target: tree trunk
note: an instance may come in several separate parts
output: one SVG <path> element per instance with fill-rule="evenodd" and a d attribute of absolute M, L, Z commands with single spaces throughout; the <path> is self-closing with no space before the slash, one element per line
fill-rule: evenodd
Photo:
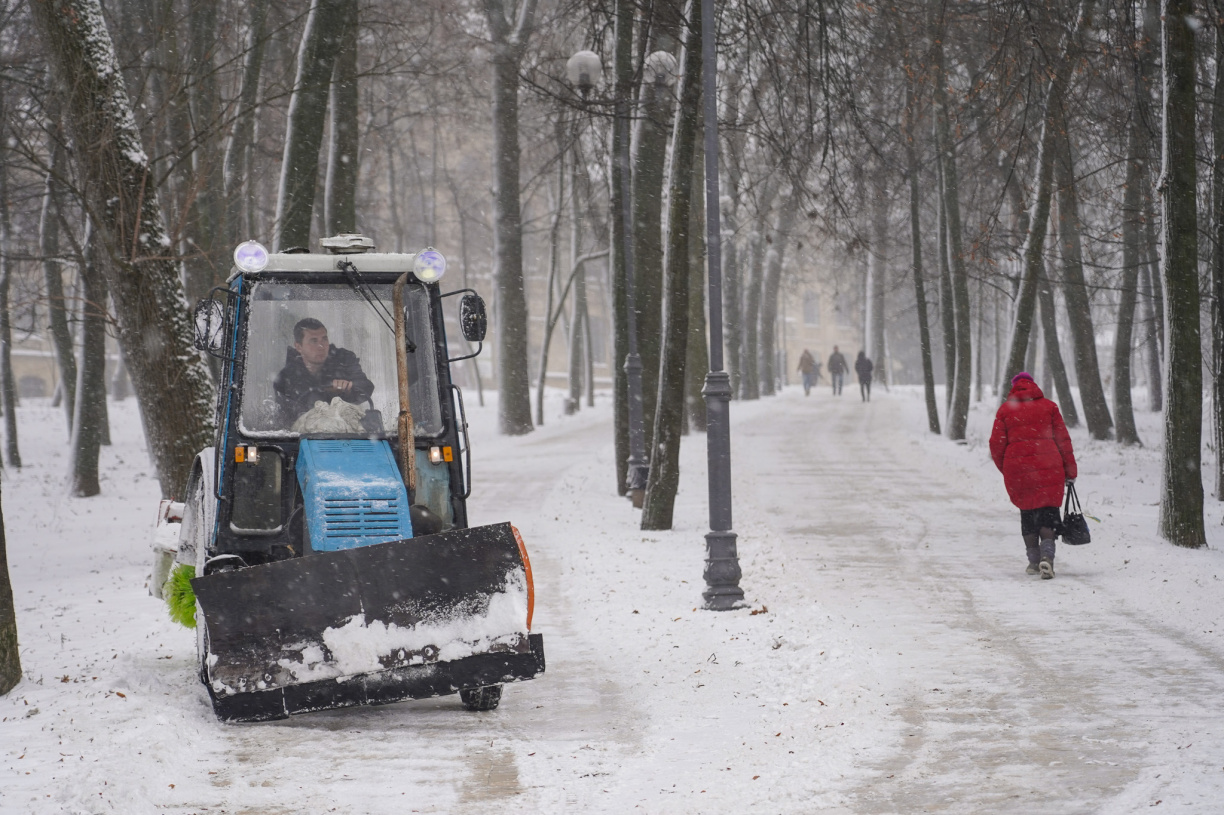
<path fill-rule="evenodd" d="M 249 28 L 236 113 L 232 126 L 224 158 L 223 182 L 229 243 L 235 244 L 255 237 L 253 196 L 249 194 L 253 164 L 253 155 L 259 87 L 267 41 L 265 32 L 269 0 L 249 0 Z"/>
<path fill-rule="evenodd" d="M 723 252 L 722 274 L 724 295 L 723 306 L 724 339 L 726 360 L 733 398 L 738 398 L 742 391 L 743 368 L 742 355 L 743 338 L 742 325 L 744 311 L 743 288 L 741 277 L 742 260 L 736 233 L 738 222 L 734 207 L 728 204 L 728 209 L 722 214 Z"/>
<path fill-rule="evenodd" d="M 679 452 L 684 411 L 685 366 L 689 328 L 689 245 L 690 209 L 692 201 L 694 148 L 701 108 L 701 16 L 689 14 L 679 111 L 673 142 L 668 219 L 668 241 L 666 279 L 666 310 L 659 378 L 659 396 L 654 421 L 654 445 L 650 453 L 650 469 L 642 511 L 641 528 L 645 530 L 671 529 L 675 497 L 679 482 Z"/>
<path fill-rule="evenodd" d="M 883 190 L 878 189 L 873 192 L 871 209 L 872 225 L 872 235 L 868 263 L 869 286 L 867 343 L 865 349 L 868 358 L 875 363 L 875 376 L 883 386 L 887 387 L 887 366 L 885 362 L 885 302 L 889 224 L 888 219 L 888 203 Z"/>
<path fill-rule="evenodd" d="M 1122 251 L 1122 272 L 1114 350 L 1113 389 L 1116 420 L 1116 440 L 1123 445 L 1137 445 L 1141 443 L 1136 428 L 1131 397 L 1131 361 L 1133 354 L 1133 329 L 1140 268 L 1142 261 L 1140 249 L 1140 220 L 1142 216 L 1142 189 L 1146 176 L 1144 170 L 1145 156 L 1141 155 L 1140 112 L 1137 104 L 1133 110 L 1127 136 L 1125 178 L 1123 194 Z M 1219 170 L 1224 172 L 1224 164 L 1216 159 Z"/>
<path fill-rule="evenodd" d="M 185 227 L 187 245 L 184 259 L 185 285 L 190 303 L 205 296 L 213 286 L 223 281 L 228 270 L 225 247 L 227 231 L 224 224 L 224 165 L 222 147 L 221 103 L 214 56 L 218 47 L 217 22 L 219 5 L 211 0 L 189 0 L 187 13 L 190 41 L 186 74 L 192 140 L 189 197 Z M 180 151 L 186 146 L 180 143 L 174 146 Z"/>
<path fill-rule="evenodd" d="M 7 551 L 5 529 L 2 508 L 0 508 L 0 696 L 7 694 L 20 681 L 22 674 L 19 652 L 15 610 L 12 588 L 7 561 Z"/>
<path fill-rule="evenodd" d="M 1152 252 L 1150 247 L 1143 249 L 1144 261 L 1140 270 L 1140 280 L 1144 317 L 1142 324 L 1144 335 L 1143 341 L 1149 396 L 1148 411 L 1156 413 L 1163 412 L 1163 383 L 1161 346 L 1158 335 L 1157 309 L 1161 307 L 1154 292 L 1154 283 L 1158 278 L 1158 272 L 1151 258 Z"/>
<path fill-rule="evenodd" d="M 580 409 L 583 390 L 587 345 L 585 341 L 589 320 L 585 269 L 579 270 L 574 282 L 574 303 L 568 347 L 568 382 L 569 394 L 565 408 L 567 414 L 577 413 Z M 578 256 L 581 251 L 583 236 L 583 202 L 589 189 L 589 180 L 584 160 L 579 149 L 579 131 L 576 124 L 570 139 L 572 157 L 572 174 L 570 204 L 570 267 L 575 269 Z"/>
<path fill-rule="evenodd" d="M 983 399 L 983 374 L 984 334 L 985 316 L 983 282 L 979 277 L 976 288 L 977 313 L 976 350 L 974 357 L 974 401 L 980 403 Z"/>
<path fill-rule="evenodd" d="M 1044 248 L 1050 217 L 1053 168 L 1053 126 L 1050 114 L 1051 107 L 1061 103 L 1062 89 L 1061 72 L 1056 72 L 1046 98 L 1037 161 L 1037 187 L 1029 218 L 1029 231 L 1023 250 L 1024 268 L 1016 304 L 1009 352 L 1000 385 L 1000 394 L 1007 394 L 1010 390 L 1010 379 L 1024 368 L 1026 352 L 1030 344 L 1036 300 L 1044 273 Z"/>
<path fill-rule="evenodd" d="M 671 135 L 673 100 L 671 88 L 664 82 L 643 83 L 640 94 L 641 114 L 638 118 L 634 145 L 632 191 L 636 317 L 638 349 L 642 364 L 642 391 L 646 449 L 650 451 L 653 431 L 651 419 L 655 414 L 662 340 L 661 335 L 664 278 L 663 259 L 662 209 L 668 141 Z"/>
<path fill-rule="evenodd" d="M 544 426 L 544 406 L 549 354 L 553 331 L 555 327 L 554 310 L 554 295 L 559 284 L 557 279 L 559 274 L 561 232 L 568 171 L 565 144 L 566 123 L 563 111 L 554 122 L 554 133 L 556 142 L 561 148 L 557 161 L 557 183 L 555 204 L 552 208 L 552 221 L 549 233 L 549 270 L 545 314 L 545 333 L 541 344 L 536 393 L 537 392 L 535 422 L 536 426 Z M 556 308 L 559 316 L 564 306 L 564 297 Z M 571 278 L 576 269 L 571 268 Z"/>
<path fill-rule="evenodd" d="M 1159 534 L 1176 545 L 1197 548 L 1205 545 L 1201 467 L 1202 399 L 1202 364 L 1199 311 L 1195 131 L 1196 121 L 1194 32 L 1189 25 L 1193 8 L 1190 0 L 1164 0 L 1162 33 L 1164 81 L 1162 195 L 1162 253 L 1167 331 L 1167 402 L 1164 425 L 1164 459 Z"/>
<path fill-rule="evenodd" d="M 760 362 L 762 395 L 774 396 L 776 381 L 776 345 L 778 302 L 781 278 L 787 245 L 794 227 L 800 202 L 799 190 L 792 190 L 781 210 L 776 228 L 773 233 L 775 239 L 768 249 L 760 312 Z"/>
<path fill-rule="evenodd" d="M 39 2 L 29 6 L 49 58 L 53 62 L 65 100 L 65 117 L 77 148 L 74 153 L 105 256 L 103 269 L 115 303 L 119 338 L 140 404 L 145 432 L 164 498 L 181 497 L 192 459 L 212 441 L 213 391 L 207 366 L 192 346 L 193 332 L 176 263 L 164 254 L 170 243 L 150 177 L 150 168 L 137 133 L 126 91 L 98 0 L 63 0 L 55 5 Z"/>
<path fill-rule="evenodd" d="M 628 492 L 629 426 L 628 383 L 624 366 L 628 353 L 628 314 L 627 279 L 626 235 L 631 226 L 624 218 L 625 173 L 630 170 L 621 163 L 628 129 L 613 124 L 611 141 L 609 197 L 611 216 L 611 249 L 612 253 L 611 276 L 613 331 L 613 409 L 614 449 L 617 492 L 623 496 Z M 632 92 L 634 73 L 632 58 L 634 4 L 632 0 L 615 0 L 614 95 L 618 118 L 628 115 Z"/>
<path fill-rule="evenodd" d="M 1100 376 L 1090 301 L 1083 270 L 1081 235 L 1078 195 L 1067 119 L 1059 110 L 1055 110 L 1056 140 L 1055 175 L 1058 186 L 1058 225 L 1061 253 L 1063 261 L 1062 278 L 1064 297 L 1074 352 L 1075 367 L 1086 422 L 1090 435 L 1095 439 L 1102 440 L 1110 438 L 1113 424 Z"/>
<path fill-rule="evenodd" d="M 689 331 L 687 346 L 685 399 L 687 424 L 696 432 L 707 432 L 707 413 L 702 391 L 709 368 L 709 351 L 705 301 L 706 279 L 705 213 L 702 203 L 704 194 L 704 154 L 702 129 L 698 126 L 695 130 L 692 169 L 690 216 L 688 228 L 689 270 Z"/>
<path fill-rule="evenodd" d="M 111 397 L 116 401 L 122 401 L 130 395 L 130 384 L 125 363 L 121 348 L 111 381 Z"/>
<path fill-rule="evenodd" d="M 1066 427 L 1076 427 L 1079 423 L 1078 412 L 1074 401 L 1061 351 L 1061 346 L 1057 329 L 1057 315 L 1054 296 L 1054 285 L 1048 268 L 1043 260 L 1038 293 L 1041 327 L 1041 334 L 1045 348 L 1045 361 L 1049 374 L 1053 382 Z"/>
<path fill-rule="evenodd" d="M 777 191 L 777 183 L 771 175 L 764 183 L 764 190 L 758 201 L 758 210 L 754 218 L 754 230 L 749 249 L 750 264 L 744 286 L 743 342 L 740 355 L 743 368 L 740 398 L 746 400 L 757 400 L 760 395 L 760 374 L 759 359 L 760 347 L 759 322 L 764 280 L 764 263 L 772 237 L 770 233 L 770 214 Z"/>
<path fill-rule="evenodd" d="M 1211 124 L 1212 136 L 1212 178 L 1211 219 L 1212 253 L 1211 257 L 1212 289 L 1211 313 L 1213 380 L 1213 425 L 1216 450 L 1215 495 L 1216 500 L 1224 500 L 1224 435 L 1224 311 L 1224 26 L 1217 20 L 1215 28 L 1215 58 L 1214 101 Z"/>
<path fill-rule="evenodd" d="M 4 426 L 4 465 L 18 468 L 22 466 L 18 442 L 16 383 L 12 368 L 11 348 L 12 344 L 10 296 L 13 266 L 9 258 L 11 225 L 9 208 L 10 202 L 8 183 L 9 168 L 4 153 L 8 151 L 4 144 L 8 137 L 4 126 L 6 111 L 0 97 L 0 408 L 3 412 Z"/>
<path fill-rule="evenodd" d="M 738 234 L 742 178 L 741 158 L 743 150 L 744 129 L 739 126 L 739 76 L 731 72 L 726 78 L 726 89 L 724 99 L 725 115 L 729 125 L 723 132 L 724 149 L 721 154 L 726 167 L 728 187 L 725 208 L 722 212 L 722 244 L 723 314 L 725 354 L 733 398 L 742 393 L 743 366 L 742 359 L 743 334 L 742 325 L 744 313 L 742 275 L 743 255 L 739 249 L 741 242 Z"/>
<path fill-rule="evenodd" d="M 952 399 L 945 431 L 951 440 L 964 440 L 968 416 L 972 367 L 971 323 L 967 273 L 962 242 L 962 227 L 959 198 L 959 190 L 954 143 L 951 136 L 944 67 L 942 37 L 941 33 L 936 36 L 932 51 L 934 86 L 933 94 L 937 149 L 943 172 L 943 198 L 947 223 L 949 264 L 951 271 L 952 295 L 955 318 L 956 346 L 956 365 Z"/>
<path fill-rule="evenodd" d="M 904 136 L 906 147 L 907 171 L 909 178 L 912 267 L 919 332 L 920 352 L 923 369 L 924 391 L 930 432 L 939 435 L 941 431 L 936 396 L 923 266 L 920 220 L 919 169 L 916 148 L 914 87 L 912 80 L 906 82 L 906 101 L 904 113 Z"/>
<path fill-rule="evenodd" d="M 528 361 L 528 311 L 524 287 L 520 179 L 520 157 L 518 112 L 519 66 L 534 23 L 536 0 L 523 0 L 512 30 L 507 13 L 512 8 L 508 0 L 486 0 L 485 8 L 492 39 L 492 100 L 494 175 L 494 244 L 496 260 L 498 375 L 499 432 L 509 435 L 522 435 L 532 431 Z"/>
<path fill-rule="evenodd" d="M 296 247 L 309 248 L 313 210 L 316 196 L 320 154 L 328 105 L 329 89 L 337 56 L 342 44 L 351 0 L 313 0 L 305 25 L 299 50 L 296 78 L 288 110 L 274 232 L 274 244 L 278 251 Z"/>
<path fill-rule="evenodd" d="M 331 127 L 325 190 L 325 220 L 328 235 L 357 232 L 356 199 L 360 153 L 358 147 L 358 18 L 358 5 L 356 0 L 345 0 L 340 49 L 336 57 L 330 93 Z"/>
<path fill-rule="evenodd" d="M 64 151 L 58 139 L 51 149 L 40 218 L 39 240 L 44 280 L 47 294 L 49 331 L 56 359 L 69 433 L 71 433 L 73 406 L 75 402 L 76 364 L 71 333 L 69 329 L 60 258 L 60 204 L 63 192 L 58 176 L 64 169 Z"/>
<path fill-rule="evenodd" d="M 100 493 L 98 459 L 106 419 L 105 358 L 107 289 L 105 279 L 97 265 L 98 251 L 95 237 L 91 236 L 86 242 L 81 270 L 82 291 L 81 336 L 81 363 L 79 367 L 70 451 L 69 494 L 75 497 L 91 497 Z"/>
<path fill-rule="evenodd" d="M 947 223 L 943 189 L 943 173 L 941 163 L 937 158 L 938 193 L 937 198 L 937 245 L 939 280 L 939 306 L 943 343 L 945 371 L 945 415 L 950 411 L 956 365 L 956 349 L 955 324 L 951 277 L 948 258 Z"/>

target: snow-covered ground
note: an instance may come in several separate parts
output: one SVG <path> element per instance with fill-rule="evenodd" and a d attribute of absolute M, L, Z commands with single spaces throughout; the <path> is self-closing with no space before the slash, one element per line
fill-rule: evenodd
<path fill-rule="evenodd" d="M 1208 551 L 1183 551 L 1156 539 L 1160 427 L 1151 413 L 1138 416 L 1146 448 L 1123 450 L 1075 431 L 1084 508 L 1100 519 L 1089 547 L 1060 547 L 1054 582 L 1026 576 L 1017 518 L 985 449 L 992 409 L 976 404 L 964 447 L 927 435 L 920 392 L 898 388 L 865 406 L 849 388 L 843 398 L 791 388 L 777 398 L 733 405 L 735 514 L 748 607 L 723 614 L 700 610 L 706 513 L 704 436 L 687 439 L 674 531 L 641 532 L 633 509 L 613 491 L 609 403 L 568 418 L 550 401 L 547 425 L 523 439 L 498 437 L 493 407 L 468 406 L 475 450 L 471 522 L 514 521 L 531 551 L 537 598 L 534 628 L 545 636 L 547 674 L 508 689 L 495 713 L 465 713 L 456 697 L 310 715 L 259 725 L 220 725 L 194 675 L 194 634 L 174 625 L 147 592 L 150 534 L 158 499 L 133 402 L 112 403 L 114 445 L 103 452 L 103 497 L 65 499 L 66 444 L 62 411 L 32 402 L 19 408 L 25 468 L 4 474 L 3 502 L 26 680 L 0 702 L 0 813 L 368 813 L 399 812 L 1126 813 L 1171 808 L 1192 814 L 1224 811 L 1224 534 L 1221 505 L 1208 499 Z"/>

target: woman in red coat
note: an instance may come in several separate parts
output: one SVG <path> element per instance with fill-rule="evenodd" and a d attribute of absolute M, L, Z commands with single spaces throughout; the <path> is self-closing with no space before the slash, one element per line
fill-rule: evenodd
<path fill-rule="evenodd" d="M 990 451 L 995 464 L 1002 473 L 1009 496 L 1021 512 L 1021 529 L 1028 556 L 1027 574 L 1040 574 L 1043 579 L 1054 578 L 1055 537 L 1061 520 L 1060 511 L 1065 485 L 1074 482 L 1077 472 L 1071 441 L 1057 404 L 1047 399 L 1029 373 L 1021 372 L 1012 379 L 1012 387 L 1007 399 L 997 412 L 990 440 Z"/>

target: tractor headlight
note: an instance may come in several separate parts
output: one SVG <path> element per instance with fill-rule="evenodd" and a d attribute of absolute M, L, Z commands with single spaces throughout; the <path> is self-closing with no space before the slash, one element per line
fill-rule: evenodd
<path fill-rule="evenodd" d="M 249 240 L 238 245 L 234 250 L 233 257 L 235 266 L 244 273 L 256 273 L 261 271 L 267 266 L 269 259 L 269 254 L 266 248 L 256 241 Z"/>
<path fill-rule="evenodd" d="M 434 283 L 442 278 L 446 270 L 446 259 L 441 253 L 432 248 L 428 248 L 415 255 L 413 266 L 413 273 L 418 280 L 424 283 Z"/>

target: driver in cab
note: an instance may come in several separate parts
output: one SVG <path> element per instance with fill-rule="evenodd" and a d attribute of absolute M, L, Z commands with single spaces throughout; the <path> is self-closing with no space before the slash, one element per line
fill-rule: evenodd
<path fill-rule="evenodd" d="M 375 386 L 362 370 L 357 355 L 351 351 L 330 344 L 326 327 L 319 320 L 307 317 L 294 325 L 294 345 L 287 349 L 286 364 L 276 376 L 273 383 L 278 408 L 283 426 L 288 427 L 300 416 L 311 409 L 318 402 L 329 402 L 337 396 L 352 404 L 360 404 L 370 399 Z"/>

